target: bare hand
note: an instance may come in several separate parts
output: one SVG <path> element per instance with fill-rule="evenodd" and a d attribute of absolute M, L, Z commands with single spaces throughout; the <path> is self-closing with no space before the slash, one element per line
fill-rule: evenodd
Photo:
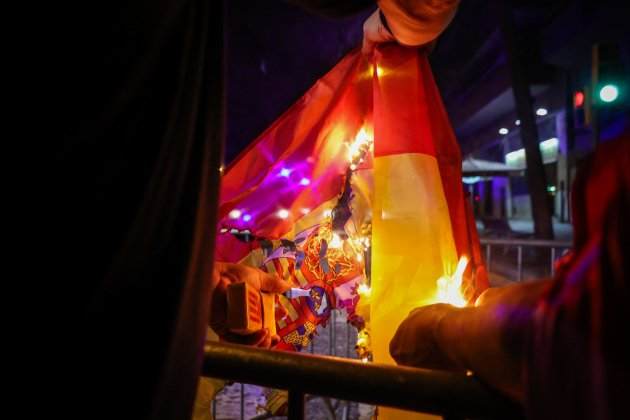
<path fill-rule="evenodd" d="M 364 22 L 363 28 L 364 36 L 363 38 L 362 53 L 366 55 L 371 55 L 373 52 L 377 44 L 395 41 L 393 34 L 386 28 L 381 20 L 379 13 L 379 8 Z"/>
<path fill-rule="evenodd" d="M 268 330 L 264 329 L 248 336 L 244 336 L 232 333 L 227 328 L 227 287 L 232 283 L 246 282 L 257 290 L 266 292 L 281 293 L 287 290 L 291 287 L 288 282 L 276 276 L 266 273 L 259 269 L 239 264 L 215 262 L 213 275 L 217 277 L 214 281 L 217 285 L 213 293 L 209 325 L 223 340 L 236 343 L 268 348 L 278 343 L 279 337 L 270 335 Z"/>

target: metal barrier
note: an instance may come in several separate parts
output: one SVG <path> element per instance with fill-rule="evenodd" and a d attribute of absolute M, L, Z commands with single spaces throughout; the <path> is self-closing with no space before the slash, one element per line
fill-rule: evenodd
<path fill-rule="evenodd" d="M 304 395 L 310 394 L 441 415 L 449 419 L 479 418 L 490 419 L 518 419 L 523 417 L 519 407 L 486 387 L 473 376 L 465 374 L 384 365 L 334 357 L 257 349 L 244 346 L 221 343 L 213 343 L 206 345 L 202 375 L 275 388 L 289 390 L 289 419 L 304 419 Z"/>
<path fill-rule="evenodd" d="M 538 248 L 546 248 L 550 250 L 550 275 L 554 275 L 554 265 L 557 258 L 557 250 L 566 250 L 572 248 L 572 243 L 564 241 L 541 240 L 533 239 L 512 239 L 508 238 L 504 239 L 482 238 L 480 240 L 481 245 L 485 247 L 486 267 L 487 272 L 491 272 L 491 268 L 492 246 L 505 246 L 517 249 L 517 280 L 521 282 L 523 275 L 523 248 L 529 247 Z"/>
<path fill-rule="evenodd" d="M 479 416 L 486 418 L 518 418 L 520 413 L 517 407 L 495 395 L 474 378 L 448 373 L 426 370 L 404 368 L 374 364 L 365 364 L 349 358 L 354 345 L 350 325 L 346 323 L 346 332 L 339 337 L 346 340 L 345 359 L 315 355 L 313 342 L 309 344 L 308 355 L 299 353 L 273 352 L 225 344 L 212 344 L 207 348 L 203 375 L 240 382 L 240 419 L 244 419 L 245 383 L 289 390 L 290 418 L 303 418 L 304 404 L 304 394 L 308 394 L 376 405 L 382 405 L 444 415 L 450 418 L 472 418 Z M 516 250 L 516 264 L 517 280 L 521 281 L 523 277 L 523 249 L 528 248 L 548 249 L 550 254 L 549 271 L 553 276 L 556 257 L 563 251 L 572 247 L 571 242 L 528 239 L 506 239 L 480 238 L 481 245 L 485 247 L 486 267 L 489 273 L 492 269 L 492 248 L 501 246 Z M 336 329 L 337 311 L 332 311 L 328 329 L 328 355 L 335 356 L 338 335 Z M 212 404 L 213 418 L 216 413 L 216 400 Z M 344 419 L 350 409 L 346 403 Z"/>

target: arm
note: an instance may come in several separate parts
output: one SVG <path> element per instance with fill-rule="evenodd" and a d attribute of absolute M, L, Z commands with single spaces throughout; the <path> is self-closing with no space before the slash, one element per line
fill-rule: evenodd
<path fill-rule="evenodd" d="M 402 45 L 413 46 L 419 46 L 430 43 L 448 26 L 456 11 L 459 0 L 379 0 L 379 7 L 366 21 L 363 28 L 364 34 L 362 52 L 369 56 L 377 44 L 395 41 Z"/>
<path fill-rule="evenodd" d="M 524 341 L 530 332 L 532 317 L 536 305 L 551 285 L 550 279 L 489 290 L 480 296 L 477 306 L 462 309 L 444 304 L 432 305 L 414 310 L 400 326 L 390 344 L 390 352 L 398 364 L 422 367 L 463 370 L 472 370 L 483 380 L 516 400 L 523 400 L 523 380 L 521 376 L 521 366 L 524 356 Z"/>

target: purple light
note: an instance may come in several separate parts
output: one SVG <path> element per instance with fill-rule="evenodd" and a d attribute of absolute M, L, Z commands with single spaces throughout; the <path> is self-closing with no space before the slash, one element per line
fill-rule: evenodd
<path fill-rule="evenodd" d="M 309 185 L 310 184 L 310 180 L 307 178 L 302 178 L 300 182 L 300 185 L 305 186 Z"/>
<path fill-rule="evenodd" d="M 251 221 L 252 217 L 252 216 L 248 214 L 244 214 L 246 215 L 243 215 L 242 219 L 244 222 L 248 222 Z"/>
<path fill-rule="evenodd" d="M 279 174 L 279 176 L 284 177 L 289 177 L 290 173 L 291 175 L 291 170 L 287 168 L 282 168 Z"/>

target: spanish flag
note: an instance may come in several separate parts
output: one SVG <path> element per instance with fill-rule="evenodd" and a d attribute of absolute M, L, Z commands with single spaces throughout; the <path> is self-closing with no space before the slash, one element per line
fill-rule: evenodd
<path fill-rule="evenodd" d="M 460 255 L 467 254 L 468 243 L 465 206 L 461 177 L 461 158 L 459 149 L 436 87 L 426 55 L 421 52 L 392 45 L 381 48 L 377 53 L 373 82 L 374 148 L 374 180 L 371 320 L 373 353 L 375 362 L 394 363 L 389 354 L 389 343 L 397 327 L 413 308 L 436 302 L 437 278 L 454 272 Z M 380 408 L 379 418 L 413 418 L 410 413 Z"/>
<path fill-rule="evenodd" d="M 436 302 L 438 278 L 454 273 L 459 259 L 465 255 L 471 262 L 466 280 L 470 298 L 487 286 L 480 257 L 478 241 L 471 213 L 467 210 L 461 178 L 461 154 L 433 78 L 425 52 L 392 44 L 379 47 L 373 61 L 369 61 L 357 51 L 351 52 L 262 134 L 227 170 L 222 181 L 217 259 L 255 264 L 257 252 L 251 243 L 236 240 L 233 232 L 272 240 L 293 239 L 301 232 L 323 222 L 337 201 L 348 175 L 348 149 L 354 138 L 367 133 L 373 137 L 373 157 L 366 157 L 353 170 L 352 181 L 355 197 L 352 205 L 353 225 L 371 222 L 371 283 L 370 314 L 372 349 L 375 362 L 394 364 L 389 354 L 389 343 L 397 327 L 413 308 Z M 379 418 L 412 418 L 420 415 L 381 408 Z"/>

